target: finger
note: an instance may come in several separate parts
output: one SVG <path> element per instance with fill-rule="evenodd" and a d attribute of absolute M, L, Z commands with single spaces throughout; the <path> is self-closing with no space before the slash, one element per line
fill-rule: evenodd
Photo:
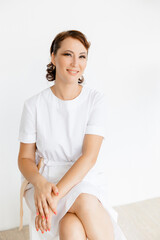
<path fill-rule="evenodd" d="M 47 201 L 49 205 L 49 206 L 54 214 L 56 215 L 57 213 L 55 207 L 53 205 L 52 198 L 50 197 L 48 197 Z"/>
<path fill-rule="evenodd" d="M 49 210 L 48 205 L 46 201 L 43 201 L 43 209 L 45 216 L 46 220 L 48 220 L 49 214 Z"/>
<path fill-rule="evenodd" d="M 57 189 L 56 185 L 52 184 L 52 188 L 55 195 L 58 196 L 59 195 L 58 188 Z"/>
<path fill-rule="evenodd" d="M 51 227 L 51 220 L 49 215 L 49 218 L 46 224 L 47 224 L 47 230 L 50 231 Z"/>
<path fill-rule="evenodd" d="M 36 213 L 37 217 L 39 215 L 38 204 L 36 199 L 35 198 L 35 203 Z"/>
<path fill-rule="evenodd" d="M 41 224 L 44 230 L 47 231 L 47 227 L 46 220 L 44 219 L 42 220 L 41 218 Z"/>
<path fill-rule="evenodd" d="M 35 225 L 37 232 L 39 230 L 38 219 L 38 217 L 36 217 L 35 220 Z"/>
<path fill-rule="evenodd" d="M 40 231 L 41 229 L 42 235 L 44 233 L 44 229 L 42 225 L 42 221 L 43 221 L 39 216 L 38 219 L 38 224 Z"/>
<path fill-rule="evenodd" d="M 34 206 L 36 207 L 36 215 L 39 216 L 39 211 L 38 206 Z"/>
<path fill-rule="evenodd" d="M 44 218 L 44 214 L 42 204 L 40 200 L 38 203 L 38 209 L 40 214 L 42 218 L 43 220 Z"/>
<path fill-rule="evenodd" d="M 47 228 L 49 232 L 51 228 L 52 212 L 51 209 L 49 209 L 50 214 L 49 212 L 49 218 L 47 222 Z"/>
<path fill-rule="evenodd" d="M 39 211 L 37 207 L 36 208 L 36 215 L 39 216 Z"/>

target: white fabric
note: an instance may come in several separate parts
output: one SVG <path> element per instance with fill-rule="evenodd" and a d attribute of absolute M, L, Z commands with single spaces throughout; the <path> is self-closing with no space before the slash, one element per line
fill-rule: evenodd
<path fill-rule="evenodd" d="M 40 173 L 49 181 L 57 184 L 58 182 L 81 155 L 84 136 L 86 134 L 93 134 L 103 136 L 106 140 L 106 105 L 105 94 L 102 93 L 85 85 L 84 84 L 81 93 L 74 100 L 61 100 L 54 95 L 50 87 L 45 89 L 39 93 L 27 99 L 24 103 L 20 124 L 18 141 L 25 143 L 36 143 L 36 163 L 38 164 L 40 157 L 44 157 L 44 166 L 40 169 Z M 59 226 L 60 219 L 65 215 L 76 199 L 82 192 L 94 195 L 98 198 L 110 215 L 114 226 L 115 240 L 126 240 L 126 239 L 117 222 L 118 216 L 117 212 L 111 207 L 107 200 L 107 192 L 105 188 L 104 171 L 97 168 L 98 158 L 97 162 L 91 170 L 87 174 L 82 181 L 73 187 L 59 202 L 57 208 L 57 215 L 52 216 L 52 226 L 50 232 L 45 232 L 43 236 L 40 232 L 36 232 L 34 224 L 34 220 L 36 216 L 34 201 L 34 189 L 32 184 L 28 184 L 27 190 L 25 194 L 25 199 L 28 206 L 31 211 L 30 234 L 30 240 L 37 240 L 41 239 L 52 240 L 58 238 Z"/>

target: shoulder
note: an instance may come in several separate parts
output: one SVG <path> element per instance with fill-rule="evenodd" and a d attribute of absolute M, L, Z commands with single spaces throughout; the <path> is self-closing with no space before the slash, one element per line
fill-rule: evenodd
<path fill-rule="evenodd" d="M 49 88 L 46 88 L 37 93 L 31 96 L 24 100 L 24 106 L 25 106 L 33 110 L 35 110 L 40 100 L 40 99 L 44 98 L 47 94 L 49 90 Z"/>
<path fill-rule="evenodd" d="M 26 99 L 25 99 L 24 103 L 27 105 L 37 105 L 37 104 L 40 98 L 41 99 L 42 98 L 48 93 L 49 89 L 50 88 L 46 88 L 41 91 L 31 96 Z"/>
<path fill-rule="evenodd" d="M 103 101 L 105 102 L 106 100 L 106 94 L 104 92 L 97 89 L 93 87 L 87 86 L 86 87 L 88 91 L 89 98 L 90 98 L 92 102 Z"/>

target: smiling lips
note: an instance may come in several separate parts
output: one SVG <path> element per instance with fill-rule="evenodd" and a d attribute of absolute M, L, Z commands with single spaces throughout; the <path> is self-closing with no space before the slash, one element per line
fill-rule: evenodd
<path fill-rule="evenodd" d="M 69 73 L 70 74 L 74 76 L 79 72 L 80 71 L 78 71 L 67 69 L 67 70 Z"/>

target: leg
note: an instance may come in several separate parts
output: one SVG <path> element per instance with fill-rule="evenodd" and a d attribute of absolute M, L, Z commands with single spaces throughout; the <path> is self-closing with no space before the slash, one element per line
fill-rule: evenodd
<path fill-rule="evenodd" d="M 110 217 L 106 210 L 104 208 L 100 201 L 93 195 L 85 193 L 81 193 L 78 197 L 70 209 L 69 212 L 75 213 L 81 221 L 84 227 L 87 236 L 89 240 L 105 240 L 103 239 L 110 240 L 114 240 L 114 234 L 113 225 Z"/>
<path fill-rule="evenodd" d="M 60 240 L 86 240 L 86 235 L 83 226 L 81 222 L 75 214 L 71 213 L 66 213 L 64 217 L 61 220 L 59 224 L 59 232 Z"/>

